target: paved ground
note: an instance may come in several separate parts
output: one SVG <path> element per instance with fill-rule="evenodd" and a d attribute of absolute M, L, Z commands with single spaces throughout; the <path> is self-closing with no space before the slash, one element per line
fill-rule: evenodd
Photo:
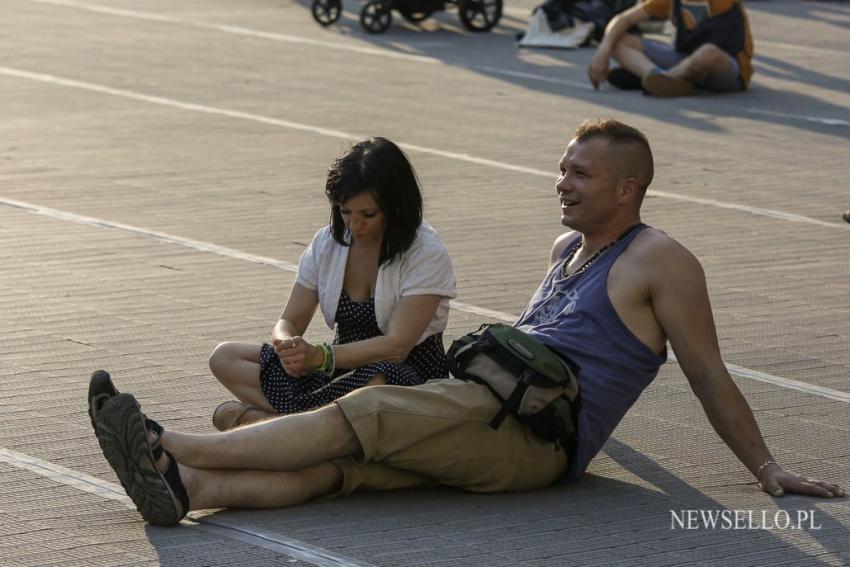
<path fill-rule="evenodd" d="M 292 265 L 326 213 L 322 188 L 327 165 L 352 137 L 377 133 L 405 143 L 425 186 L 428 216 L 453 252 L 464 309 L 454 310 L 448 340 L 502 314 L 517 314 L 542 276 L 549 245 L 560 229 L 553 187 L 556 162 L 571 130 L 585 117 L 610 114 L 643 128 L 653 142 L 658 170 L 644 218 L 690 246 L 704 262 L 724 352 L 778 460 L 802 472 L 850 484 L 850 269 L 850 228 L 839 217 L 850 205 L 846 179 L 850 133 L 849 4 L 830 2 L 753 1 L 749 6 L 758 52 L 754 85 L 749 94 L 661 102 L 631 93 L 591 91 L 583 76 L 591 51 L 518 51 L 512 42 L 534 1 L 511 2 L 502 26 L 491 34 L 469 35 L 450 11 L 418 28 L 397 21 L 384 36 L 366 36 L 355 22 L 360 4 L 347 1 L 341 24 L 325 30 L 312 23 L 306 0 L 147 1 L 0 0 L 0 413 L 0 564 L 5 565 L 529 565 L 849 565 L 850 502 L 770 497 L 757 491 L 750 476 L 713 434 L 676 363 L 667 364 L 579 484 L 527 494 L 482 497 L 446 490 L 359 495 L 284 511 L 215 513 L 179 529 L 148 528 L 114 489 L 115 480 L 88 428 L 84 393 L 89 372 L 104 366 L 167 427 L 210 432 L 209 415 L 226 394 L 208 375 L 205 357 L 222 339 L 263 340 L 293 281 Z M 799 530 L 672 529 L 672 513 L 690 509 L 754 511 L 755 519 L 812 518 Z M 316 320 L 311 337 L 328 335 Z"/>

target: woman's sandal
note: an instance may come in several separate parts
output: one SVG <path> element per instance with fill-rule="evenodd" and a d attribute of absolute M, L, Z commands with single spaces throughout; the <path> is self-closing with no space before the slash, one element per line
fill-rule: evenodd
<path fill-rule="evenodd" d="M 219 405 L 214 411 L 212 417 L 212 422 L 215 428 L 220 431 L 226 431 L 240 425 L 239 421 L 243 418 L 248 411 L 260 408 L 234 400 L 229 400 Z"/>
<path fill-rule="evenodd" d="M 162 448 L 159 439 L 163 429 L 158 423 L 144 416 L 135 398 L 129 394 L 117 394 L 106 401 L 95 414 L 96 432 L 105 456 L 144 519 L 154 526 L 176 526 L 190 509 L 188 495 L 181 480 L 177 462 L 170 453 Z M 163 453 L 170 459 L 166 473 L 159 472 L 156 464 Z M 148 431 L 154 431 L 158 437 L 152 442 L 149 438 Z"/>

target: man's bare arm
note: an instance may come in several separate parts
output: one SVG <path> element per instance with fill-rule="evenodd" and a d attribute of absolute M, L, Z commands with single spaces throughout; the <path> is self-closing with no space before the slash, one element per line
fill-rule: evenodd
<path fill-rule="evenodd" d="M 672 239 L 658 239 L 654 241 L 651 254 L 650 289 L 653 310 L 675 353 L 680 365 L 714 429 L 740 460 L 756 476 L 762 490 L 780 497 L 785 491 L 828 497 L 845 495 L 838 485 L 812 479 L 803 478 L 785 471 L 775 463 L 766 446 L 750 407 L 731 378 L 721 358 L 703 270 L 698 261 L 691 253 Z"/>

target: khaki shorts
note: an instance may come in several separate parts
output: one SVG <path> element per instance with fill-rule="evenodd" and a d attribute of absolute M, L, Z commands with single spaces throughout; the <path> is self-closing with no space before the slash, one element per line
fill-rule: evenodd
<path fill-rule="evenodd" d="M 485 386 L 453 379 L 431 381 L 419 386 L 374 386 L 357 390 L 337 400 L 337 404 L 353 428 L 364 452 L 360 457 L 335 460 L 344 477 L 340 494 L 349 494 L 357 490 L 387 490 L 400 488 L 445 485 L 476 492 L 501 492 L 526 490 L 547 486 L 560 478 L 568 468 L 565 451 L 539 438 L 512 416 L 508 417 L 496 432 L 489 425 L 501 404 Z"/>

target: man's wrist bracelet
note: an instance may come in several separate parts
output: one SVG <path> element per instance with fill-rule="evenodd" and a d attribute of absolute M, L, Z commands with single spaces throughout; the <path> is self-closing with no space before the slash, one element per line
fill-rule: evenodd
<path fill-rule="evenodd" d="M 760 481 L 760 477 L 764 469 L 770 465 L 776 465 L 778 466 L 776 462 L 772 460 L 768 460 L 758 467 L 755 477 L 756 476 L 757 481 Z"/>

